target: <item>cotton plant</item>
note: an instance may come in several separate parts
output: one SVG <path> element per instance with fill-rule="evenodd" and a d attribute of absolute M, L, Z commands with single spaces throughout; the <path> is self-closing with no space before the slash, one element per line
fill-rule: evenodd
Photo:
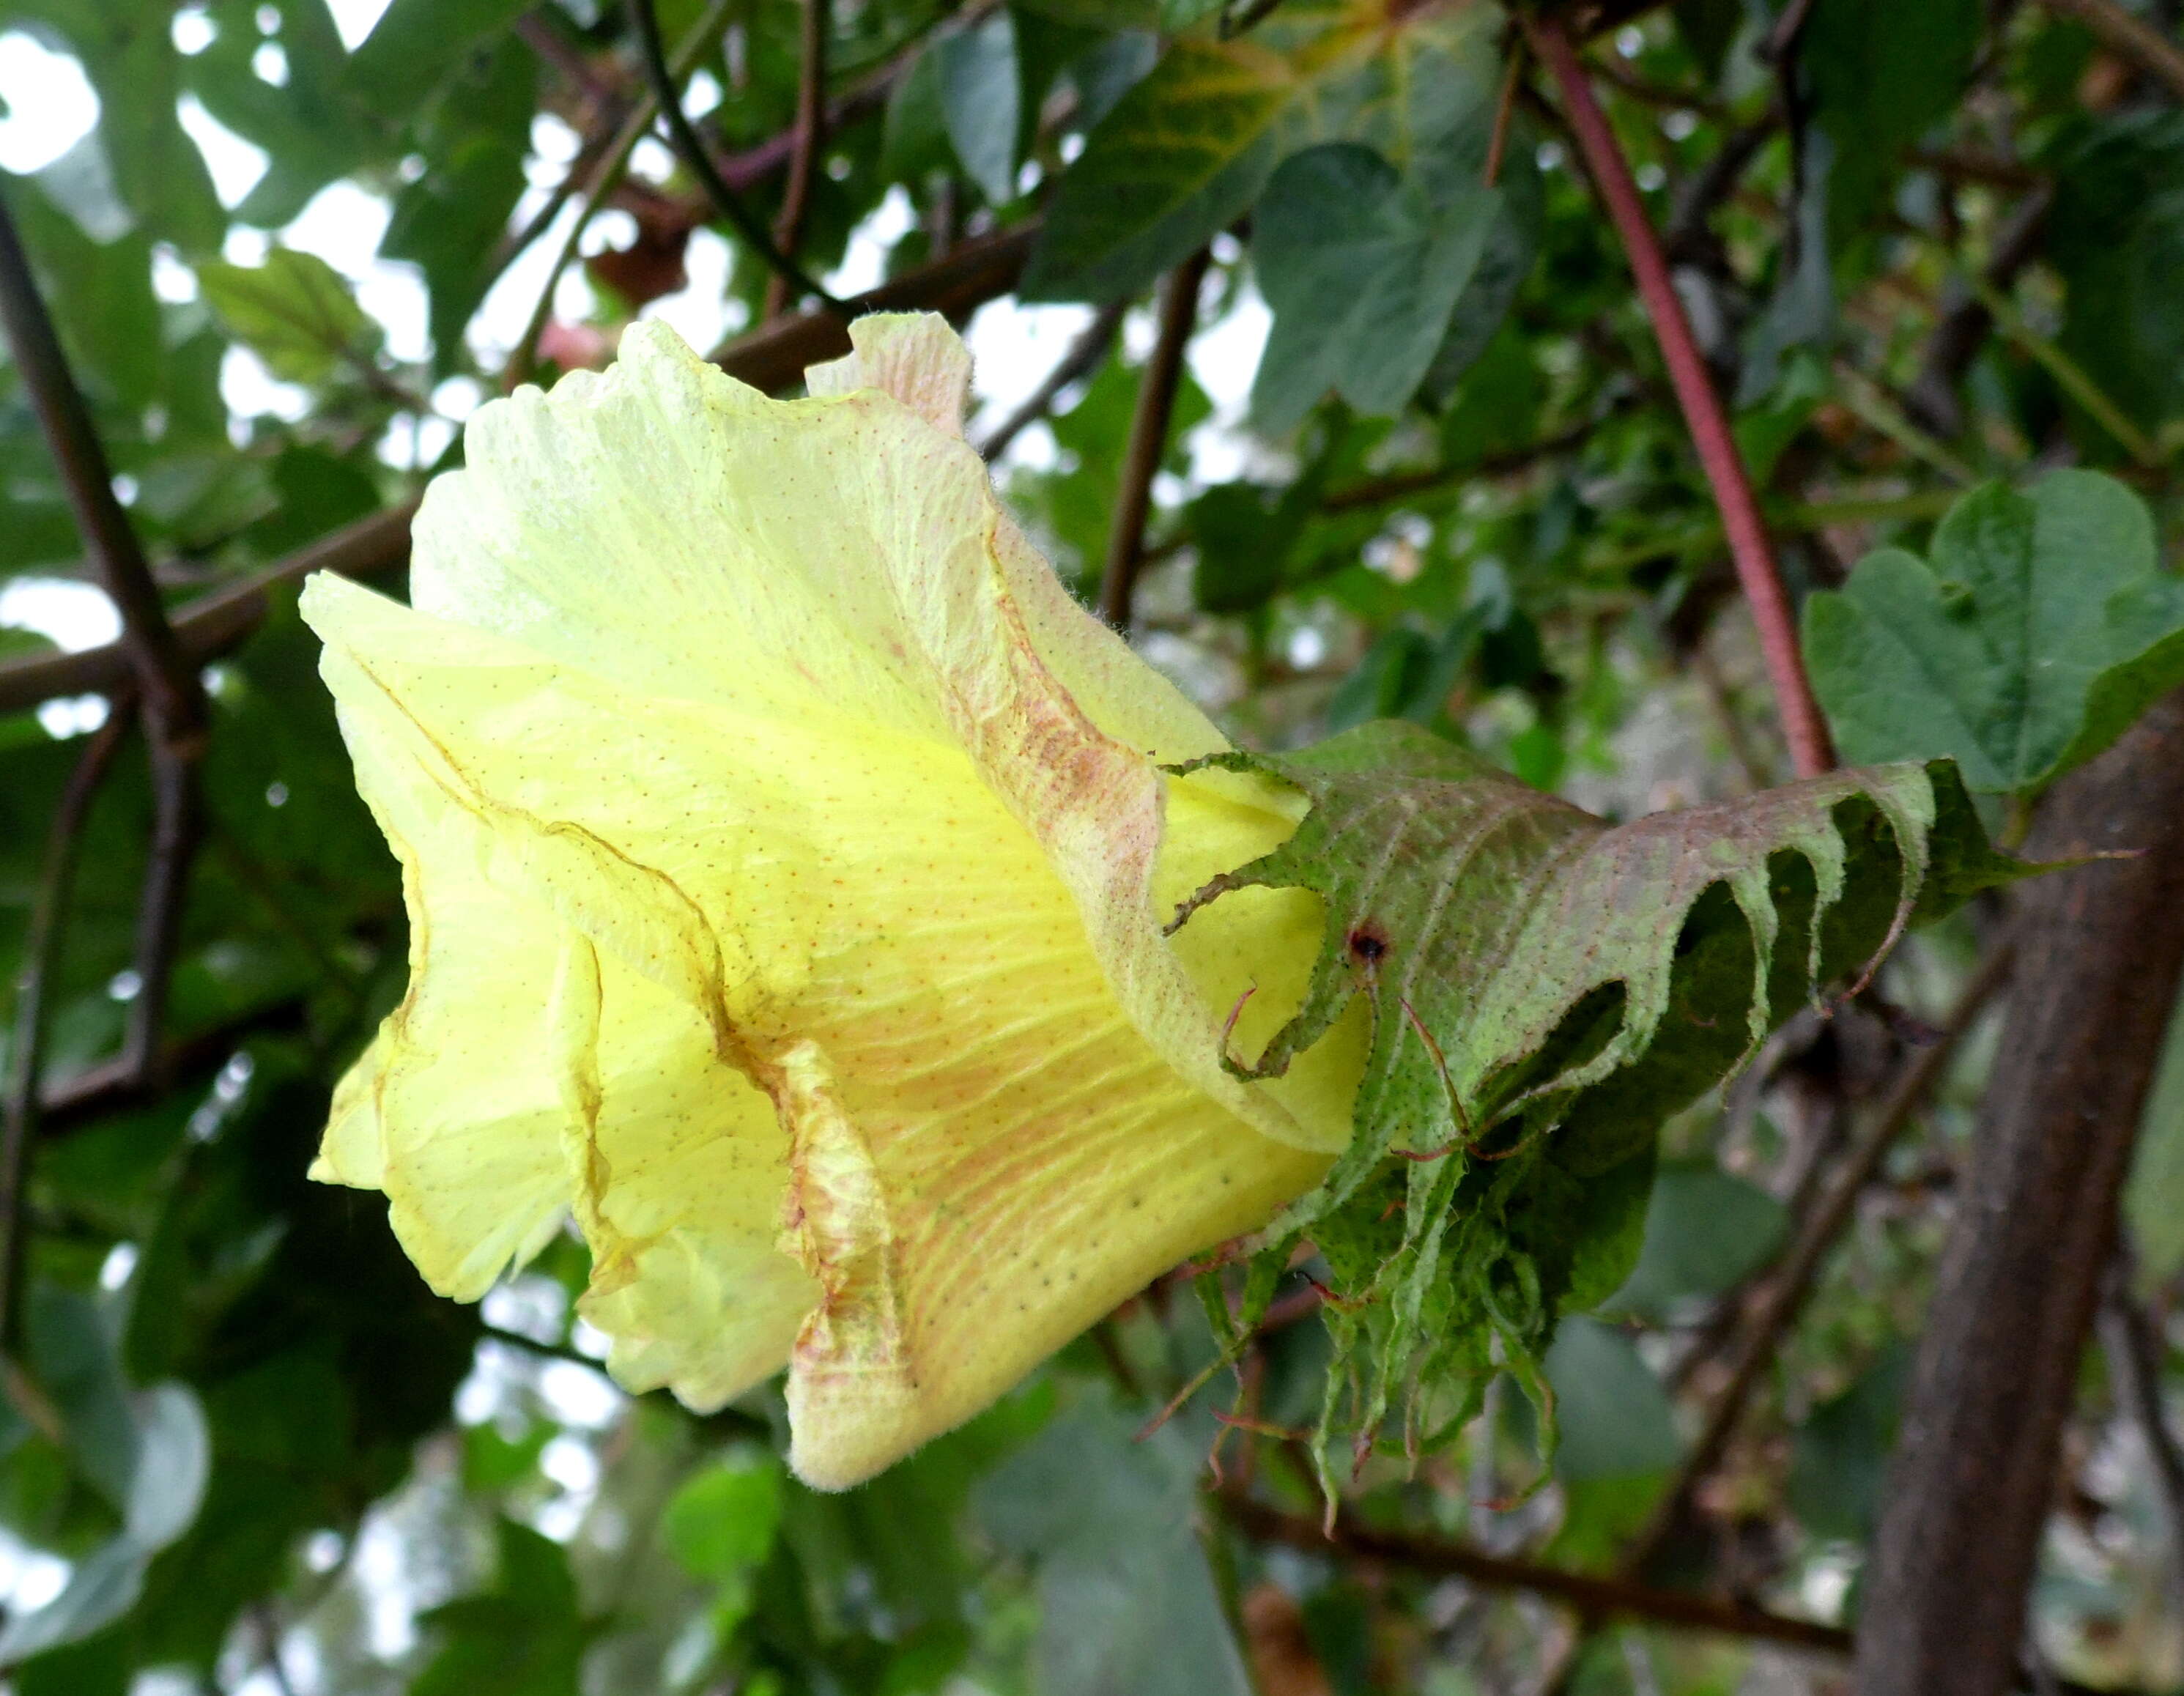
<path fill-rule="evenodd" d="M 1294 762 L 1245 754 L 1076 600 L 1007 515 L 963 432 L 970 357 L 939 318 L 877 315 L 851 326 L 852 354 L 808 373 L 808 399 L 774 401 L 715 371 L 659 325 L 633 326 L 614 366 L 488 404 L 470 423 L 465 466 L 435 482 L 417 519 L 409 605 L 321 574 L 304 598 L 363 792 L 401 862 L 411 928 L 410 990 L 338 1091 L 315 1175 L 386 1193 L 396 1236 L 435 1291 L 474 1301 L 573 1217 L 593 1254 L 582 1314 L 609 1337 L 617 1380 L 713 1409 L 786 1369 L 794 1468 L 816 1487 L 852 1486 L 987 1405 L 1067 1340 L 1188 1256 L 1239 1238 L 1259 1259 L 1226 1336 L 1233 1347 L 1281 1272 L 1316 1247 L 1333 1290 L 1340 1405 L 1371 1440 L 1392 1399 L 1438 1383 L 1464 1388 L 1535 1359 L 1561 1308 L 1605 1296 L 1635 1247 L 1655 1124 L 1736 1062 L 1810 989 L 1885 948 L 1908 920 L 1999 875 L 1946 762 L 1830 777 L 1739 805 L 1613 829 L 1428 737 L 1371 726 Z"/>

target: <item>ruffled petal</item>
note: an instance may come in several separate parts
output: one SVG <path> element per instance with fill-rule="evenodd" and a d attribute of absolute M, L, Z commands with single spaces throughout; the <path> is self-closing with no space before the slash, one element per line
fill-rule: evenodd
<path fill-rule="evenodd" d="M 743 1271 L 802 1299 L 790 1359 L 795 1464 L 814 1483 L 850 1484 L 973 1412 L 1061 1342 L 1186 1254 L 1259 1224 L 1323 1171 L 1327 1156 L 1269 1140 L 1179 1074 L 1132 1019 L 1045 844 L 995 794 L 967 751 L 824 711 L 788 722 L 692 701 L 647 699 L 500 638 L 416 614 L 349 584 L 319 579 L 305 600 L 345 714 L 383 719 L 454 808 L 484 828 L 486 874 L 577 939 L 561 952 L 549 1000 L 578 1208 L 601 1269 L 587 1310 L 617 1338 L 616 1370 L 709 1403 L 749 1368 L 705 1379 L 712 1331 L 684 1330 L 675 1303 L 646 1293 L 654 1264 L 619 1247 L 657 1236 L 656 1209 L 731 1208 L 747 1220 L 763 1194 L 780 1229 L 779 1269 Z M 722 1093 L 709 1063 L 769 1096 L 786 1148 L 783 1168 L 766 1167 L 749 1130 L 682 1146 L 697 1117 L 671 1103 Z M 647 1075 L 643 1046 L 670 1001 L 683 1013 L 651 1094 L 612 1080 Z M 1212 851 L 1223 857 L 1256 840 L 1254 810 L 1224 801 Z M 700 1152 L 727 1165 L 711 1186 L 679 1175 Z M 657 1173 L 649 1203 L 625 1196 L 626 1183 Z M 651 1300 L 639 1347 L 629 1304 Z"/>
<path fill-rule="evenodd" d="M 821 389 L 884 383 L 775 403 L 699 360 L 660 326 L 633 326 L 615 367 L 483 408 L 468 427 L 468 468 L 435 483 L 418 522 L 412 595 L 421 611 L 502 635 L 636 692 L 705 704 L 773 722 L 847 717 L 967 755 L 978 779 L 1034 837 L 1072 895 L 1095 956 L 1136 1029 L 1184 1080 L 1273 1139 L 1327 1152 L 1347 1140 L 1347 1108 L 1303 1080 L 1247 1088 L 1220 1066 L 1222 1018 L 1183 954 L 1163 941 L 1156 888 L 1168 783 L 1158 768 L 1225 745 L 1205 718 L 1068 596 L 995 501 L 981 461 L 945 420 L 961 396 L 961 343 L 937 317 L 860 320 L 851 360 L 822 371 Z M 1268 807 L 1258 817 L 1260 852 L 1283 840 L 1294 817 Z"/>

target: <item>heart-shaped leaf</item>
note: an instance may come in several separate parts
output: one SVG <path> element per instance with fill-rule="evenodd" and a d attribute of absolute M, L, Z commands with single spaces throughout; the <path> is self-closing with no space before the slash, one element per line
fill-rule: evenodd
<path fill-rule="evenodd" d="M 1435 195 L 1418 176 L 1404 176 L 1368 147 L 1337 142 L 1295 153 L 1274 173 L 1255 214 L 1252 252 L 1260 284 L 1276 315 L 1251 395 L 1254 421 L 1272 434 L 1285 431 L 1331 388 L 1368 416 L 1397 414 L 1417 392 L 1442 343 L 1457 302 L 1474 274 L 1501 208 L 1502 192 L 1477 181 L 1457 182 Z"/>
<path fill-rule="evenodd" d="M 1930 562 L 1899 549 L 1881 550 L 1863 559 L 1841 591 L 1812 594 L 1803 614 L 1803 642 L 1814 685 L 1845 758 L 1863 762 L 1948 756 L 1974 789 L 2027 794 L 2107 747 L 2153 698 L 2184 679 L 2184 583 L 2160 568 L 2148 510 L 2129 489 L 2098 472 L 2058 471 L 2021 494 L 1994 483 L 1961 499 L 1936 527 Z"/>

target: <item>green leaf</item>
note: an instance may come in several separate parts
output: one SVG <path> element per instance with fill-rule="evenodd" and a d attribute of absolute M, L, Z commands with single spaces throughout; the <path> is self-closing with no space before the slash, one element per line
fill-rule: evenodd
<path fill-rule="evenodd" d="M 63 1589 L 41 1606 L 13 1613 L 0 1632 L 0 1664 L 14 1665 L 43 1652 L 83 1640 L 135 1606 L 153 1558 L 188 1531 L 204 1498 L 209 1464 L 207 1424 L 196 1397 L 180 1383 L 162 1383 L 140 1392 L 131 1389 L 123 1373 L 110 1315 L 88 1297 L 42 1285 L 34 1291 L 28 1322 L 31 1361 L 42 1386 L 63 1419 L 67 1447 L 75 1468 L 119 1510 L 120 1530 L 75 1563 Z"/>
<path fill-rule="evenodd" d="M 1297 75 L 1282 57 L 1248 42 L 1220 43 L 1187 38 L 1174 44 L 1150 75 L 1125 94 L 1088 139 L 1084 156 L 1065 173 L 1019 293 L 1026 300 L 1112 299 L 1134 293 L 1184 258 L 1250 205 L 1275 165 L 1274 127 L 1296 95 Z"/>
<path fill-rule="evenodd" d="M 352 64 L 323 0 L 278 0 L 279 41 L 287 70 L 286 81 L 277 87 L 259 76 L 253 63 L 260 42 L 257 28 L 242 26 L 241 18 L 216 31 L 209 47 L 183 62 L 182 75 L 187 86 L 220 123 L 265 151 L 267 170 L 235 209 L 235 218 L 261 228 L 278 228 L 296 217 L 320 187 L 350 172 L 387 143 L 386 127 L 348 86 Z M 419 91 L 411 84 L 406 96 L 412 100 Z"/>
<path fill-rule="evenodd" d="M 431 88 L 445 69 L 456 64 L 480 43 L 501 38 L 518 17 L 530 8 L 526 0 L 393 0 L 351 57 L 350 81 L 366 98 L 393 111 L 413 110 L 421 91 Z"/>
<path fill-rule="evenodd" d="M 1274 173 L 1255 211 L 1251 248 L 1258 278 L 1275 318 L 1251 393 L 1254 421 L 1270 434 L 1285 432 L 1330 388 L 1368 416 L 1397 415 L 1416 393 L 1445 338 L 1453 311 L 1479 262 L 1503 196 L 1476 181 L 1461 182 L 1436 195 L 1418 176 L 1404 177 L 1371 149 L 1350 143 L 1332 143 L 1295 153 Z"/>
<path fill-rule="evenodd" d="M 1215 486 L 1190 503 L 1185 518 L 1197 556 L 1193 579 L 1195 601 L 1203 611 L 1241 615 L 1262 607 L 1279 588 L 1287 561 L 1310 516 L 1318 496 L 1319 480 L 1308 475 L 1281 488 L 1242 482 Z"/>
<path fill-rule="evenodd" d="M 947 133 L 965 171 L 992 204 L 1001 205 L 1015 198 L 1018 139 L 1022 126 L 1023 90 L 1014 18 L 1005 8 L 974 25 L 944 38 L 936 51 L 941 102 Z"/>
<path fill-rule="evenodd" d="M 443 1605 L 421 1616 L 441 1637 L 440 1649 L 410 1687 L 411 1696 L 578 1696 L 581 1657 L 603 1622 L 581 1616 L 576 1587 L 563 1548 L 527 1527 L 503 1518 L 498 1524 L 499 1572 L 493 1588 Z"/>
<path fill-rule="evenodd" d="M 215 260 L 200 263 L 197 276 L 206 299 L 231 332 L 260 357 L 276 377 L 302 383 L 323 383 L 347 360 L 370 360 L 376 349 L 379 331 L 359 307 L 347 280 L 316 255 L 276 246 L 260 266 L 250 267 Z"/>
<path fill-rule="evenodd" d="M 216 250 L 226 222 L 203 155 L 180 124 L 177 111 L 181 60 L 168 31 L 148 12 L 131 15 L 120 7 L 50 3 L 43 9 L 74 46 L 99 100 L 98 144 L 121 200 L 136 215 L 138 232 L 148 238 L 168 240 L 188 256 Z"/>
<path fill-rule="evenodd" d="M 1891 0 L 1830 0 L 1828 6 L 1814 8 L 1797 40 L 1797 62 L 1811 85 L 1814 120 L 1833 143 L 1834 161 L 1829 185 L 1829 225 L 1839 238 L 1876 211 L 1905 148 L 1954 109 L 1978 48 L 1984 19 L 1979 0 L 1927 0 L 1913 6 Z"/>
<path fill-rule="evenodd" d="M 883 117 L 881 169 L 889 177 L 913 183 L 921 182 L 929 173 L 947 170 L 951 150 L 941 85 L 940 53 L 931 46 L 919 54 L 891 88 Z"/>
<path fill-rule="evenodd" d="M 1513 130 L 1498 185 L 1500 204 L 1487 232 L 1485 247 L 1456 305 L 1444 339 L 1425 377 L 1421 393 L 1429 404 L 1441 404 L 1495 340 L 1536 259 L 1543 215 L 1543 192 L 1534 146 L 1521 126 Z"/>
<path fill-rule="evenodd" d="M 1194 1484 L 1204 1449 L 1173 1423 L 1143 1442 L 1133 1442 L 1137 1423 L 1102 1395 L 1089 1393 L 1061 1412 L 1028 1447 L 1010 1458 L 978 1488 L 974 1503 L 979 1524 L 1002 1548 L 1036 1561 L 1040 1615 L 1035 1688 L 1045 1696 L 1248 1696 L 1251 1688 L 1192 1525 Z"/>
<path fill-rule="evenodd" d="M 526 182 L 522 170 L 536 98 L 538 64 L 527 47 L 510 38 L 490 53 L 480 53 L 452 79 L 421 128 L 431 162 L 424 175 L 399 192 L 380 246 L 383 256 L 412 261 L 423 268 L 431 297 L 430 328 L 437 372 L 455 370 L 462 356 L 464 332 L 492 279 L 496 252 Z"/>
<path fill-rule="evenodd" d="M 11 204 L 75 371 L 96 399 L 132 410 L 142 408 L 158 394 L 165 362 L 158 303 L 151 288 L 151 245 L 142 234 L 124 234 L 103 243 L 86 235 L 78 223 L 47 202 L 45 192 L 12 195 Z M 39 188 L 50 192 L 50 184 L 42 179 Z"/>
<path fill-rule="evenodd" d="M 1206 885 L 1177 912 L 1176 927 L 1204 903 L 1239 887 L 1310 888 L 1327 901 L 1323 947 L 1301 1010 L 1240 1076 L 1274 1075 L 1362 1001 L 1373 1040 L 1355 1107 L 1357 1134 L 1322 1186 L 1277 1224 L 1246 1308 L 1263 1301 L 1299 1236 L 1317 1240 L 1339 1297 L 1328 1318 L 1338 1348 L 1323 1431 L 1341 1422 L 1370 1439 L 1398 1388 L 1409 1386 L 1408 1417 L 1440 1430 L 1468 1416 L 1499 1353 L 1543 1400 L 1535 1364 L 1565 1306 L 1602 1297 L 1629 1267 L 1643 1159 L 1661 1123 L 1747 1057 L 1766 1033 L 1823 984 L 1869 966 L 1912 919 L 1930 917 L 2023 869 L 1990 849 L 1953 767 L 1944 762 L 1831 775 L 1751 797 L 1611 826 L 1413 727 L 1378 722 L 1290 756 L 1223 754 L 1205 764 L 1274 775 L 1302 790 L 1312 809 L 1282 848 Z"/>
<path fill-rule="evenodd" d="M 1112 299 L 1135 293 L 1245 211 L 1285 155 L 1317 142 L 1349 140 L 1371 147 L 1401 170 L 1431 175 L 1458 157 L 1457 137 L 1491 102 L 1497 8 L 1485 6 L 1384 12 L 1330 0 L 1293 0 L 1240 38 L 1184 35 L 1091 131 L 1082 156 L 1062 177 L 1020 293 L 1028 299 Z"/>
<path fill-rule="evenodd" d="M 2184 412 L 2184 306 L 2173 283 L 2184 269 L 2184 117 L 2167 110 L 2135 112 L 2104 121 L 2064 155 L 2043 250 L 2063 276 L 2068 291 L 2060 344 L 2096 383 L 2142 425 L 2153 427 Z"/>
<path fill-rule="evenodd" d="M 1845 757 L 1857 762 L 1949 756 L 1974 789 L 2029 794 L 2108 746 L 2153 698 L 2184 678 L 2184 584 L 2159 567 L 2149 514 L 2131 491 L 2097 472 L 2052 472 L 2024 494 L 1992 483 L 1964 495 L 1936 527 L 1930 563 L 1898 549 L 1882 550 L 1861 561 L 1842 591 L 1812 594 L 1803 614 L 1803 641 L 1814 684 Z"/>
<path fill-rule="evenodd" d="M 1394 626 L 1376 642 L 1330 700 L 1327 717 L 1331 731 L 1349 730 L 1374 719 L 1402 719 L 1429 726 L 1440 717 L 1445 704 L 1479 645 L 1486 616 L 1483 608 L 1466 608 L 1451 619 L 1438 638 L 1430 638 L 1406 626 Z"/>
<path fill-rule="evenodd" d="M 1909 1348 L 1897 1343 L 1888 1347 L 1852 1386 L 1816 1407 L 1792 1435 L 1788 1492 L 1791 1506 L 1808 1532 L 1816 1537 L 1861 1542 L 1869 1537 L 1880 1504 L 1889 1457 L 1893 1449 L 1913 1362 Z"/>
<path fill-rule="evenodd" d="M 675 1560 L 694 1577 L 723 1581 L 760 1566 L 772 1549 L 781 1518 L 783 1481 L 779 1463 L 771 1456 L 755 1453 L 723 1460 L 696 1474 L 679 1487 L 663 1514 L 662 1535 Z"/>
<path fill-rule="evenodd" d="M 1691 1305 L 1724 1295 L 1768 1259 L 1781 1244 L 1787 1230 L 1787 1213 L 1780 1202 L 1753 1185 L 1705 1160 L 1665 1166 L 1655 1179 L 1637 1263 L 1624 1282 L 1602 1306 L 1666 1321 Z"/>
<path fill-rule="evenodd" d="M 1676 1463 L 1682 1451 L 1669 1398 L 1655 1373 L 1645 1364 L 1630 1340 L 1615 1329 L 1581 1317 L 1572 1317 L 1561 1325 L 1544 1358 L 1544 1373 L 1555 1394 L 1561 1430 L 1556 1459 L 1557 1474 L 1572 1483 L 1663 1472 Z"/>

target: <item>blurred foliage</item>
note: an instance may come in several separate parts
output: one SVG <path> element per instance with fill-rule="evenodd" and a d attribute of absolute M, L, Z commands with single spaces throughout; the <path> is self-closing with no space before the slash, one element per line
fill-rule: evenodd
<path fill-rule="evenodd" d="M 1330 1344 L 1310 1311 L 1323 1261 L 1288 1269 L 1240 1367 L 1241 1430 L 1196 1404 L 1141 1443 L 1129 1439 L 1215 1353 L 1214 1329 L 1174 1279 L 1068 1348 L 1032 1383 L 861 1491 L 822 1497 L 779 1459 L 785 1422 L 766 1391 L 705 1419 L 613 1389 L 570 1310 L 586 1268 L 561 1240 L 478 1310 L 421 1286 L 375 1199 L 304 1176 L 332 1085 L 407 974 L 398 873 L 358 799 L 286 592 L 209 672 L 208 837 L 189 884 L 169 1035 L 171 1085 L 134 1095 L 101 1086 L 131 1000 L 152 781 L 129 744 L 89 814 L 52 1000 L 46 1089 L 27 1214 L 31 1295 L 0 1400 L 0 1656 L 19 1693 L 1474 1692 L 1524 1687 L 1550 1664 L 1557 1612 L 1532 1598 L 1253 1532 L 1227 1509 L 1239 1492 L 1308 1527 L 1318 1522 L 1295 1432 L 1313 1420 Z M 1629 272 L 1535 72 L 1503 113 L 1507 20 L 1484 0 L 829 0 L 826 87 L 835 117 L 814 173 L 800 257 L 840 287 L 916 274 L 966 240 L 1040 221 L 1019 294 L 972 321 L 989 428 L 1035 387 L 1098 304 L 1129 303 L 1121 334 L 1020 433 L 996 473 L 1065 577 L 1089 599 L 1127 466 L 1151 293 L 1167 268 L 1210 244 L 1213 264 L 1157 482 L 1135 633 L 1141 648 L 1248 745 L 1285 750 L 1374 718 L 1399 718 L 1613 820 L 1734 797 L 1786 774 L 1750 626 Z M 1772 0 L 1680 0 L 1632 14 L 1589 49 L 1780 544 L 1825 694 L 1851 751 L 1966 760 L 1992 825 L 2175 680 L 2175 453 L 2184 444 L 2184 129 L 2173 94 L 2042 3 L 1821 0 L 1780 56 Z M 724 338 L 758 321 L 768 279 L 656 142 L 610 171 L 615 137 L 645 98 L 622 8 L 609 0 L 6 0 L 0 36 L 4 182 L 132 521 L 177 606 L 415 494 L 510 372 L 586 364 L 640 311 Z M 1513 1559 L 1612 1573 L 1673 1484 L 1747 1296 L 1812 1212 L 1818 1191 L 1925 1026 L 1947 1017 L 1993 912 L 1980 907 L 1914 945 L 1830 1020 L 1794 1013 L 1758 1067 L 1700 1098 L 1627 1161 L 1617 1258 L 1546 1348 L 1561 1445 L 1545 1476 L 1534 1413 L 1505 1375 L 1449 1444 L 1412 1464 L 1398 1440 L 1340 1482 L 1362 1521 Z M 1864 1199 L 1686 1527 L 1643 1576 L 1848 1619 L 1909 1351 L 1991 1042 L 1977 1031 Z M 2143 1438 L 2091 1360 L 2049 1540 L 2036 1635 L 2066 1673 L 2150 1689 L 2184 1678 L 2184 1630 Z M 755 210 L 780 213 L 799 77 L 799 8 L 787 0 L 660 0 L 666 38 L 693 41 L 692 109 Z M 0 367 L 0 678 L 97 622 L 81 544 L 13 367 Z M 47 830 L 98 703 L 0 715 L 0 968 L 18 971 Z M 1696 1695 L 1821 1688 L 1819 1665 L 1771 1647 L 1637 1625 L 1596 1636 L 1574 1664 L 1570 1688 Z M 2151 1112 L 2132 1195 L 2141 1296 L 2170 1326 L 2183 1252 L 2184 1036 Z M 2059 550 L 2028 510 L 2098 507 Z M 96 121 L 58 133 L 80 76 Z"/>

